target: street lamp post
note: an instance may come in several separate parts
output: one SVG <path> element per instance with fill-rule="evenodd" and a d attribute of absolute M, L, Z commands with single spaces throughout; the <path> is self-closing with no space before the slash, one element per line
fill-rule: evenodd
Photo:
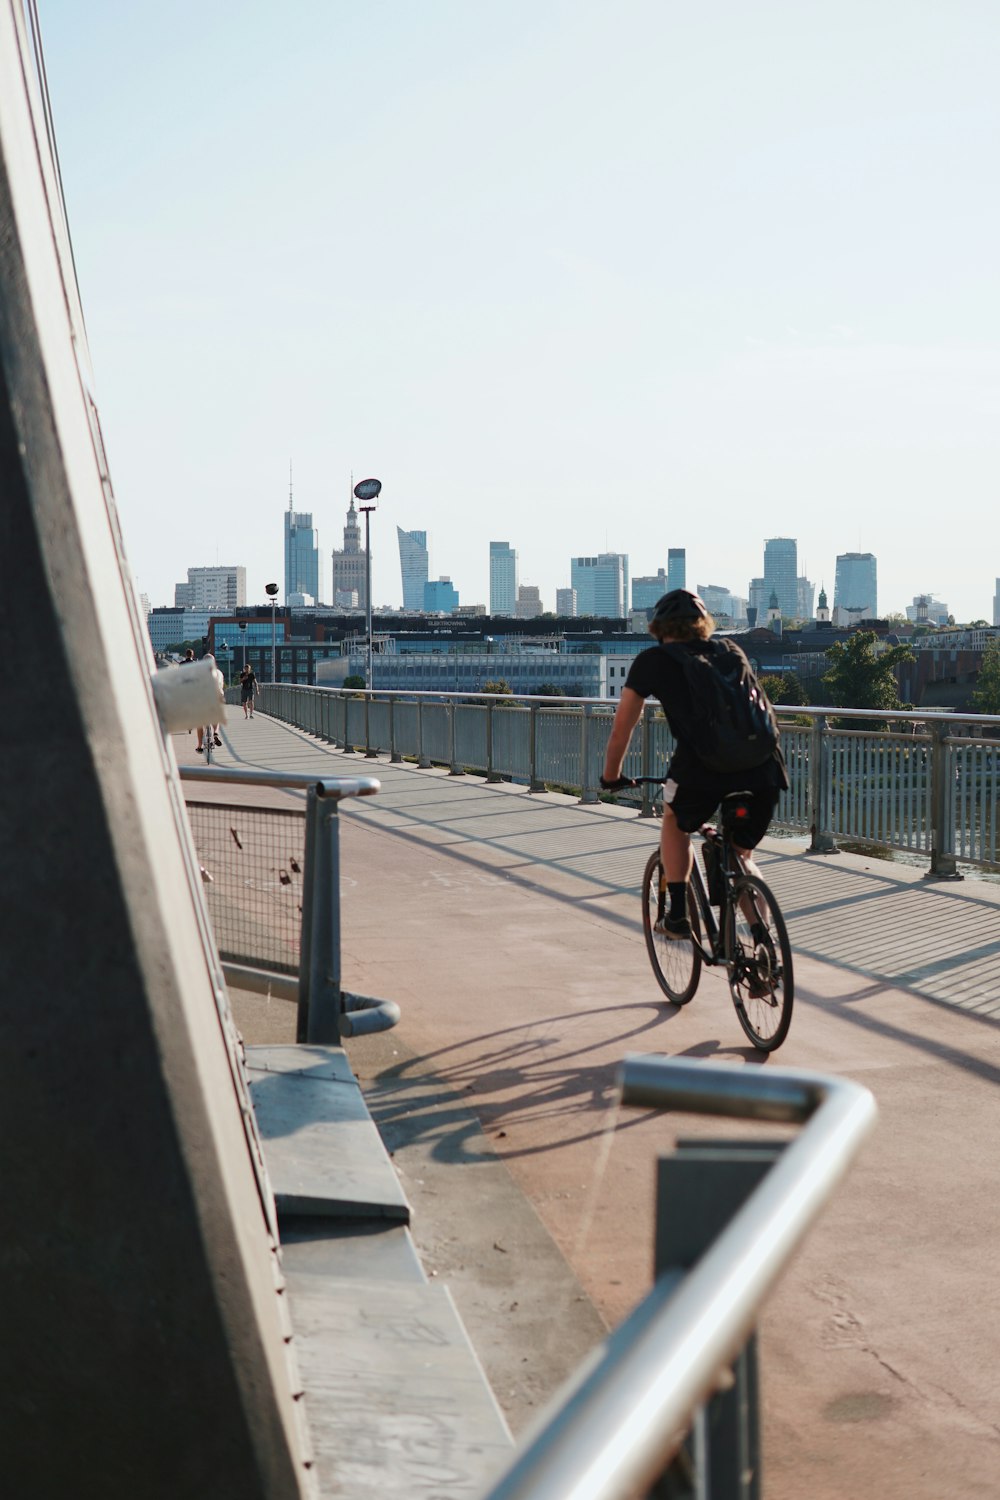
<path fill-rule="evenodd" d="M 265 585 L 265 591 L 270 598 L 272 609 L 272 641 L 271 664 L 271 682 L 275 683 L 277 679 L 276 674 L 276 597 L 280 586 L 276 583 L 270 583 Z"/>
<path fill-rule="evenodd" d="M 246 632 L 247 626 L 246 621 L 241 621 L 237 623 L 241 634 L 241 643 L 242 655 L 241 670 L 245 671 L 246 667 Z"/>
<path fill-rule="evenodd" d="M 371 691 L 373 684 L 372 596 L 371 587 L 370 515 L 377 507 L 377 502 L 381 487 L 381 483 L 378 479 L 371 478 L 360 481 L 354 488 L 354 496 L 359 502 L 359 508 L 365 515 L 366 604 L 367 655 L 366 674 L 366 690 Z"/>

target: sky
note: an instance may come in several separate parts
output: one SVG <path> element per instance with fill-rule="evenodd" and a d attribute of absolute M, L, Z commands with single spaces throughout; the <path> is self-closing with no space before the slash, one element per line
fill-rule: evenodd
<path fill-rule="evenodd" d="M 71 231 L 103 427 L 130 565 L 153 605 L 170 604 L 189 566 L 245 565 L 249 603 L 283 575 L 283 521 L 292 463 L 295 510 L 312 512 L 320 534 L 325 603 L 353 480 L 376 475 L 384 486 L 372 527 L 374 603 L 402 603 L 396 526 L 429 531 L 431 577 L 451 576 L 463 604 L 488 603 L 488 542 L 504 539 L 519 551 L 519 582 L 538 586 L 549 610 L 576 554 L 627 552 L 633 577 L 665 567 L 668 546 L 687 548 L 688 582 L 746 592 L 769 536 L 797 537 L 800 569 L 832 595 L 837 553 L 862 550 L 878 557 L 880 613 L 901 609 L 922 591 L 946 601 L 957 619 L 989 618 L 1000 565 L 1000 196 L 996 192 L 1000 107 L 995 68 L 1000 22 L 996 0 L 756 0 L 697 5 L 653 0 L 301 0 L 292 8 L 246 0 L 38 0 Z"/>

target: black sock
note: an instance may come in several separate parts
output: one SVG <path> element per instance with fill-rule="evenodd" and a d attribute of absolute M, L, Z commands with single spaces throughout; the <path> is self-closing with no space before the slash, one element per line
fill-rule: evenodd
<path fill-rule="evenodd" d="M 667 888 L 670 899 L 669 915 L 673 918 L 678 919 L 687 918 L 687 882 L 669 882 Z"/>

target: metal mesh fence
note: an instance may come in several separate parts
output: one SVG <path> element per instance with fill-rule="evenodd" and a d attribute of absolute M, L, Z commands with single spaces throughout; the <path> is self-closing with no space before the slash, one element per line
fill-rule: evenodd
<path fill-rule="evenodd" d="M 205 896 L 222 960 L 283 973 L 298 974 L 299 964 L 306 823 L 304 809 L 266 809 L 188 800 L 187 810 L 203 875 Z"/>

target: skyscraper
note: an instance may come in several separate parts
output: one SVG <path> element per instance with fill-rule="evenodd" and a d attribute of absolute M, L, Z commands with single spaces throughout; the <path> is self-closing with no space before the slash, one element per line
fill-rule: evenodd
<path fill-rule="evenodd" d="M 346 518 L 343 549 L 334 549 L 332 553 L 332 576 L 333 598 L 336 606 L 338 594 L 357 594 L 358 608 L 367 610 L 366 565 L 365 553 L 361 546 L 360 525 L 352 496 Z"/>
<path fill-rule="evenodd" d="M 686 548 L 670 548 L 668 552 L 667 583 L 667 590 L 672 590 L 678 588 L 686 588 Z"/>
<path fill-rule="evenodd" d="M 1000 626 L 1000 578 L 995 579 L 995 592 L 993 602 L 993 626 Z"/>
<path fill-rule="evenodd" d="M 776 594 L 782 618 L 798 618 L 798 586 L 797 543 L 795 539 L 785 538 L 773 538 L 765 541 L 764 560 L 764 579 L 768 605 L 772 591 Z"/>
<path fill-rule="evenodd" d="M 605 618 L 624 618 L 628 608 L 628 557 L 624 554 L 605 553 L 592 557 L 571 558 L 571 586 L 577 592 L 577 616 L 593 616 Z"/>
<path fill-rule="evenodd" d="M 298 513 L 291 510 L 291 492 L 288 507 L 284 520 L 284 597 L 287 605 L 292 594 L 306 596 L 315 602 L 319 602 L 319 548 L 318 535 L 313 526 L 313 517 L 311 513 Z"/>
<path fill-rule="evenodd" d="M 246 589 L 245 568 L 241 566 L 192 567 L 187 570 L 187 583 L 175 585 L 175 607 L 190 607 L 200 609 L 234 609 L 246 604 Z"/>
<path fill-rule="evenodd" d="M 632 579 L 631 592 L 631 604 L 633 610 L 651 609 L 668 590 L 672 586 L 669 582 L 669 573 L 660 568 L 656 575 L 637 576 Z"/>
<path fill-rule="evenodd" d="M 424 609 L 424 585 L 428 582 L 429 564 L 426 530 L 405 531 L 397 525 L 397 535 L 399 548 L 402 584 L 403 609 L 418 613 Z"/>
<path fill-rule="evenodd" d="M 572 618 L 577 614 L 577 602 L 574 588 L 556 589 L 556 613 L 559 617 Z M 1000 580 L 998 580 L 998 591 L 1000 591 Z"/>
<path fill-rule="evenodd" d="M 797 615 L 799 619 L 804 621 L 813 619 L 813 609 L 815 594 L 815 584 L 802 574 L 797 581 Z"/>
<path fill-rule="evenodd" d="M 834 597 L 835 619 L 837 610 L 848 612 L 854 619 L 873 619 L 877 617 L 877 566 L 874 554 L 852 552 L 837 555 Z"/>
<path fill-rule="evenodd" d="M 491 541 L 489 545 L 490 589 L 490 614 L 500 616 L 514 616 L 517 596 L 518 553 L 506 541 Z"/>

